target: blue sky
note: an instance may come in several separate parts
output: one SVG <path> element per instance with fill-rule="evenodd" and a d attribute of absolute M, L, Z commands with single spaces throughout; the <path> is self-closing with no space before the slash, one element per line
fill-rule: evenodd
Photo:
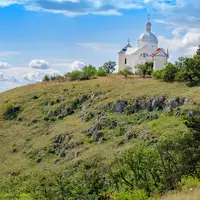
<path fill-rule="evenodd" d="M 109 1 L 105 0 L 0 0 L 0 23 L 1 27 L 0 36 L 0 78 L 1 84 L 11 76 L 19 80 L 19 75 L 15 72 L 24 71 L 26 67 L 27 73 L 31 73 L 38 68 L 30 65 L 31 60 L 42 60 L 41 69 L 43 61 L 49 63 L 49 69 L 45 69 L 48 73 L 57 71 L 62 72 L 66 72 L 83 64 L 92 64 L 98 67 L 108 60 L 117 60 L 117 53 L 126 44 L 129 37 L 132 45 L 135 46 L 137 38 L 143 33 L 148 13 L 150 13 L 153 26 L 153 31 L 159 39 L 159 46 L 170 50 L 170 58 L 173 62 L 178 56 L 190 56 L 194 54 L 198 44 L 200 44 L 200 1 L 194 0 L 112 0 Z M 39 73 L 37 70 L 33 73 Z"/>

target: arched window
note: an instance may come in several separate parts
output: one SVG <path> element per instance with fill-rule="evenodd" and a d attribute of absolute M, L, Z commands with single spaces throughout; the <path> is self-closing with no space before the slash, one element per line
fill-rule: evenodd
<path fill-rule="evenodd" d="M 144 58 L 150 56 L 146 53 L 143 53 L 139 56 L 142 57 Z"/>
<path fill-rule="evenodd" d="M 125 57 L 125 64 L 127 64 L 127 59 Z"/>

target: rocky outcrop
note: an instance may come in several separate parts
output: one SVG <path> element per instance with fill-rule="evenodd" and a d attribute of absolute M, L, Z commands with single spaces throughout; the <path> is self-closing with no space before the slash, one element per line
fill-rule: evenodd
<path fill-rule="evenodd" d="M 88 132 L 89 132 L 88 135 L 89 136 L 91 137 L 91 141 L 99 141 L 99 143 L 102 143 L 103 141 L 103 132 L 102 134 L 101 130 L 108 129 L 115 129 L 117 126 L 117 122 L 105 116 L 100 116 L 102 117 L 97 118 L 95 122 L 93 123 Z"/>
<path fill-rule="evenodd" d="M 157 97 L 149 99 L 144 97 L 145 98 L 138 98 L 129 103 L 126 101 L 124 101 L 122 100 L 112 104 L 110 102 L 106 107 L 106 109 L 108 109 L 112 108 L 113 113 L 114 112 L 128 114 L 133 114 L 138 112 L 139 110 L 146 109 L 149 111 L 160 110 L 165 110 L 165 114 L 167 114 L 171 112 L 172 110 L 173 109 L 185 104 L 191 104 L 195 103 L 191 100 L 185 97 L 175 97 L 171 99 L 170 99 L 165 96 L 161 96 L 163 97 Z"/>
<path fill-rule="evenodd" d="M 60 120 L 69 115 L 75 114 L 74 113 L 84 102 L 88 100 L 89 96 L 84 95 L 80 98 L 81 99 L 77 98 L 74 100 L 68 103 L 65 103 L 59 104 L 57 108 L 48 112 L 47 116 L 43 119 L 47 121 L 51 120 L 53 121 L 57 120 Z"/>
<path fill-rule="evenodd" d="M 121 101 L 114 103 L 113 107 L 113 111 L 115 112 L 122 113 L 124 112 L 124 110 L 128 104 L 126 101 Z"/>

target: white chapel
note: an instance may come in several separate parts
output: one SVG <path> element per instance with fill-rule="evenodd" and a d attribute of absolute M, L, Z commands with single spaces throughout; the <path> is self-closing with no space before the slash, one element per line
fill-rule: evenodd
<path fill-rule="evenodd" d="M 145 33 L 142 34 L 137 41 L 137 48 L 133 48 L 130 44 L 129 40 L 128 43 L 118 54 L 118 64 L 119 66 L 118 71 L 120 71 L 127 67 L 127 66 L 131 67 L 133 73 L 137 72 L 136 71 L 135 66 L 139 64 L 143 64 L 147 62 L 154 62 L 154 67 L 153 65 L 154 70 L 159 70 L 164 68 L 167 63 L 169 56 L 168 50 L 166 51 L 162 48 L 158 48 L 158 40 L 156 36 L 151 32 L 151 26 L 152 26 L 149 20 L 148 18 L 148 22 L 146 24 L 146 28 Z"/>

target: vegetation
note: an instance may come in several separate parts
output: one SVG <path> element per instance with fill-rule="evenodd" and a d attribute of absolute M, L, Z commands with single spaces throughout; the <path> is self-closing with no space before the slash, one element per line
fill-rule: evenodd
<path fill-rule="evenodd" d="M 130 75 L 133 75 L 132 71 L 131 73 L 131 68 L 128 66 L 126 66 L 126 68 L 118 72 L 120 73 L 117 74 L 122 75 L 126 78 Z"/>
<path fill-rule="evenodd" d="M 56 75 L 52 76 L 45 75 L 43 79 L 44 82 L 55 81 L 67 81 L 65 80 L 74 81 L 79 80 L 79 81 L 83 80 L 87 80 L 95 78 L 97 76 L 101 77 L 111 73 L 115 70 L 116 63 L 112 61 L 110 61 L 106 63 L 103 66 L 98 69 L 97 70 L 95 66 L 89 65 L 84 67 L 83 70 L 77 70 L 70 72 L 66 73 L 64 76 L 60 75 Z"/>
<path fill-rule="evenodd" d="M 113 73 L 115 71 L 116 63 L 117 62 L 111 61 L 104 63 L 103 67 L 104 71 L 108 74 Z"/>
<path fill-rule="evenodd" d="M 102 68 L 104 67 L 101 67 L 97 70 L 96 75 L 100 77 L 106 76 L 106 73 L 104 69 Z"/>
<path fill-rule="evenodd" d="M 141 64 L 136 66 L 137 73 L 144 78 L 147 76 L 145 75 L 151 75 L 153 71 L 153 63 L 151 62 L 146 62 L 145 64 Z"/>
<path fill-rule="evenodd" d="M 0 180 L 0 199 L 43 200 L 75 200 L 79 199 L 84 200 L 148 200 L 173 199 L 175 195 L 180 196 L 184 193 L 190 194 L 191 200 L 197 196 L 199 189 L 200 167 L 200 157 L 199 153 L 200 139 L 199 134 L 200 130 L 199 87 L 188 88 L 183 82 L 168 83 L 152 79 L 144 79 L 136 78 L 125 79 L 120 76 L 113 75 L 108 77 L 102 77 L 81 82 L 59 81 L 51 81 L 18 88 L 0 94 Z M 88 66 L 85 71 L 88 76 L 97 76 L 93 66 Z M 180 193 L 171 192 L 178 189 Z"/>
<path fill-rule="evenodd" d="M 187 82 L 187 85 L 190 86 L 194 86 L 199 84 L 200 80 L 200 56 L 198 55 L 197 55 L 192 58 L 181 58 L 174 64 L 169 63 L 165 68 L 165 69 L 158 71 L 156 71 L 153 73 L 153 77 L 157 79 L 162 79 L 167 82 L 172 82 L 176 81 L 183 82 Z"/>

